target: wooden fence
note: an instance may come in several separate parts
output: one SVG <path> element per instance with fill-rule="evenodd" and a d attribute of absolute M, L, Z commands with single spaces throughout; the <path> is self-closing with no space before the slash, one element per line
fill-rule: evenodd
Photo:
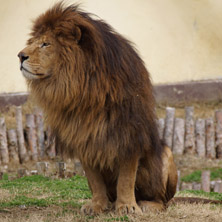
<path fill-rule="evenodd" d="M 215 158 L 222 158 L 222 110 L 215 111 L 215 118 L 211 117 L 206 119 L 199 119 L 201 118 L 194 119 L 194 107 L 185 107 L 185 118 L 175 118 L 175 108 L 167 107 L 166 110 L 166 117 L 158 120 L 158 127 L 160 136 L 167 146 L 171 148 L 174 154 L 195 153 L 200 157 Z M 24 122 L 22 119 L 22 109 L 19 105 L 16 109 L 15 119 L 16 123 L 16 129 L 7 129 L 4 118 L 0 116 L 0 164 L 4 165 L 10 163 L 10 161 L 16 161 L 20 163 L 28 162 L 28 160 L 41 161 L 42 159 L 53 158 L 56 156 L 55 142 L 50 143 L 50 136 L 51 134 L 50 129 L 44 130 L 43 116 L 42 112 L 37 108 L 34 109 L 34 114 L 26 114 Z"/>
<path fill-rule="evenodd" d="M 15 113 L 16 129 L 7 129 L 4 117 L 0 117 L 0 164 L 4 165 L 10 163 L 10 161 L 21 163 L 27 162 L 29 160 L 38 161 L 43 159 L 54 158 L 56 155 L 55 147 L 55 143 L 50 140 L 51 134 L 50 129 L 44 130 L 43 113 L 38 108 L 34 109 L 34 114 L 27 114 L 24 122 L 22 117 L 22 110 L 21 106 L 18 106 Z M 24 126 L 22 124 L 25 122 Z"/>
<path fill-rule="evenodd" d="M 181 182 L 180 177 L 180 171 L 178 171 L 178 178 L 177 191 L 184 190 L 202 190 L 206 192 L 213 192 L 222 193 L 222 180 L 212 180 L 211 182 L 210 175 L 210 171 L 206 170 L 207 171 L 202 171 L 201 177 L 201 181 L 199 182 Z"/>
<path fill-rule="evenodd" d="M 210 117 L 206 119 L 202 119 L 200 118 L 194 119 L 194 107 L 185 107 L 185 118 L 175 118 L 175 108 L 167 107 L 166 110 L 166 119 L 162 118 L 158 120 L 158 124 L 159 134 L 161 138 L 167 146 L 171 148 L 174 154 L 178 154 L 181 155 L 185 153 L 197 154 L 199 157 L 216 158 L 222 158 L 222 110 L 215 111 L 215 117 Z"/>

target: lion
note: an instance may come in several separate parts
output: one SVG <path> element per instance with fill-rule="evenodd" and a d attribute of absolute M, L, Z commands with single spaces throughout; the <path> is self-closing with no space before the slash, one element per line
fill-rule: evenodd
<path fill-rule="evenodd" d="M 35 101 L 44 111 L 47 123 L 51 126 L 63 154 L 80 160 L 86 175 L 92 194 L 92 201 L 82 206 L 81 211 L 86 214 L 98 214 L 110 210 L 110 205 L 114 207 L 116 212 L 120 214 L 134 213 L 139 214 L 153 210 L 163 210 L 176 192 L 177 178 L 177 172 L 171 150 L 163 145 L 159 137 L 155 112 L 155 103 L 149 74 L 142 60 L 131 42 L 115 31 L 112 27 L 102 20 L 80 9 L 78 5 L 65 6 L 61 1 L 55 5 L 37 18 L 34 22 L 30 38 L 27 42 L 27 46 L 19 54 L 21 72 L 26 79 L 30 91 Z"/>

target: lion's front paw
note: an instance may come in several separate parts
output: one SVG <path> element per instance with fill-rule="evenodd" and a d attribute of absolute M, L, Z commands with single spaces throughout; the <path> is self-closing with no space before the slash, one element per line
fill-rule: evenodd
<path fill-rule="evenodd" d="M 142 214 L 142 210 L 141 209 L 136 203 L 128 204 L 120 204 L 116 203 L 116 207 L 115 208 L 117 213 L 122 215 L 125 214 Z"/>
<path fill-rule="evenodd" d="M 81 209 L 81 212 L 86 215 L 97 215 L 101 213 L 102 213 L 108 209 L 108 206 L 99 204 L 97 203 L 88 203 L 84 205 L 83 205 Z"/>

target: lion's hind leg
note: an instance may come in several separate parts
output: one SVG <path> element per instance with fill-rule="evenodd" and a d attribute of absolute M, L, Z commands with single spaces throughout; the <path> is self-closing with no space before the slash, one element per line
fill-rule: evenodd
<path fill-rule="evenodd" d="M 154 201 L 139 201 L 138 204 L 142 211 L 144 213 L 152 211 L 154 212 L 159 211 L 161 211 L 165 209 L 165 205 L 163 203 Z"/>

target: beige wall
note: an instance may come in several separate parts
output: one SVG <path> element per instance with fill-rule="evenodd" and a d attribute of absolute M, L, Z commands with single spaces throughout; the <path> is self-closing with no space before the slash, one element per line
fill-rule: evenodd
<path fill-rule="evenodd" d="M 111 0 L 82 0 L 82 7 L 86 10 L 95 13 L 112 25 L 118 31 L 135 43 L 151 74 L 154 83 L 166 83 L 195 80 L 216 79 L 222 77 L 222 0 Z M 19 63 L 16 55 L 25 45 L 31 25 L 31 20 L 56 2 L 52 0 L 0 0 L 0 51 L 1 55 L 0 66 L 0 93 L 5 92 L 15 92 L 26 91 L 26 87 L 25 82 L 19 70 Z M 76 2 L 71 0 L 67 2 Z"/>

